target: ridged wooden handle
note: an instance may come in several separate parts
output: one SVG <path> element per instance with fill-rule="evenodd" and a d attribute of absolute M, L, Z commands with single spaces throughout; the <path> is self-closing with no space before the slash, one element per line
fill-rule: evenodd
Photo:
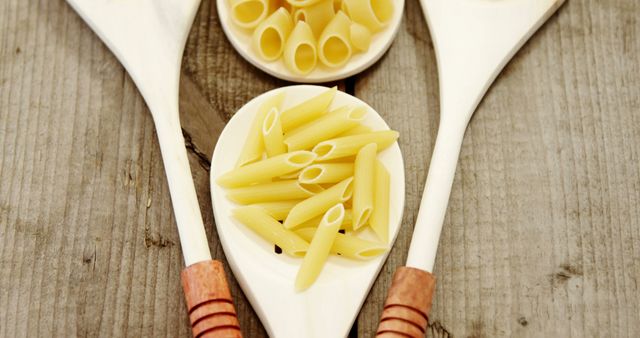
<path fill-rule="evenodd" d="M 237 316 L 224 272 L 222 263 L 214 260 L 197 263 L 187 267 L 181 272 L 181 277 L 194 338 L 242 338 Z"/>
<path fill-rule="evenodd" d="M 377 338 L 424 338 L 428 322 L 428 315 L 431 308 L 432 298 L 435 288 L 435 277 L 431 274 L 423 270 L 407 267 L 401 267 L 396 270 L 391 286 L 389 290 L 379 325 L 376 335 Z"/>

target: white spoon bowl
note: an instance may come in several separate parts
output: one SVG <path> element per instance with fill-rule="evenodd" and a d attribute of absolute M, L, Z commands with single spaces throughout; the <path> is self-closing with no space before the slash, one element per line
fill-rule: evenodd
<path fill-rule="evenodd" d="M 354 320 L 389 252 L 368 261 L 354 261 L 335 256 L 330 257 L 317 281 L 307 291 L 295 292 L 294 282 L 302 259 L 275 253 L 273 244 L 267 242 L 231 216 L 231 211 L 238 206 L 226 198 L 225 190 L 214 182 L 219 176 L 233 169 L 259 104 L 267 97 L 283 91 L 287 94 L 283 106 L 290 107 L 328 89 L 323 86 L 300 85 L 275 89 L 252 100 L 239 110 L 229 122 L 220 137 L 212 157 L 211 184 L 212 201 L 217 230 L 230 267 L 270 336 L 279 338 L 330 337 L 343 337 L 347 335 Z M 391 174 L 390 209 L 390 249 L 397 236 L 401 224 L 405 192 L 403 159 L 399 147 L 397 143 L 377 155 Z M 375 130 L 389 130 L 388 125 L 372 108 L 353 96 L 338 91 L 331 107 L 335 108 L 346 104 L 366 106 L 368 113 L 364 123 Z M 368 229 L 360 236 L 370 239 L 376 239 L 372 232 Z"/>
<path fill-rule="evenodd" d="M 390 47 L 399 29 L 403 13 L 405 0 L 394 0 L 394 11 L 393 16 L 388 25 L 381 31 L 373 34 L 371 44 L 367 52 L 354 53 L 351 58 L 344 66 L 334 69 L 324 66 L 319 60 L 315 69 L 306 75 L 300 75 L 290 71 L 284 64 L 281 57 L 275 61 L 266 61 L 259 57 L 251 47 L 251 31 L 239 27 L 233 23 L 229 14 L 230 10 L 228 0 L 217 0 L 217 11 L 223 29 L 228 39 L 241 56 L 254 66 L 273 76 L 287 81 L 303 83 L 321 83 L 341 80 L 359 73 L 365 70 L 379 60 Z"/>

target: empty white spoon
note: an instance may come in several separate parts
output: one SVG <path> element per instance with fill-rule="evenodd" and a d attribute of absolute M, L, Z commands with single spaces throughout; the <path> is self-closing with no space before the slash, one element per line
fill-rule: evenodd
<path fill-rule="evenodd" d="M 329 259 L 316 282 L 306 291 L 296 292 L 294 284 L 302 259 L 274 253 L 274 244 L 268 243 L 232 217 L 231 211 L 238 206 L 226 198 L 226 191 L 216 183 L 218 177 L 234 168 L 258 107 L 265 98 L 283 90 L 287 95 L 282 107 L 289 107 L 328 89 L 323 87 L 307 85 L 300 85 L 276 89 L 257 97 L 240 109 L 228 123 L 221 135 L 212 156 L 211 187 L 212 199 L 217 229 L 226 256 L 236 278 L 270 336 L 280 338 L 321 338 L 346 337 L 368 292 L 384 262 L 389 252 L 367 261 L 353 261 L 334 256 Z M 397 143 L 379 154 L 379 158 L 391 174 L 390 209 L 390 247 L 395 240 L 400 226 L 404 204 L 404 169 L 402 156 Z M 364 123 L 376 130 L 390 129 L 382 118 L 370 107 L 358 99 L 342 92 L 337 93 L 331 108 L 348 104 L 365 106 L 369 112 Z"/>
<path fill-rule="evenodd" d="M 437 56 L 440 88 L 441 112 L 439 130 L 407 260 L 407 266 L 398 269 L 393 279 L 377 333 L 379 337 L 395 337 L 399 334 L 412 337 L 422 337 L 425 331 L 433 292 L 435 287 L 435 279 L 431 274 L 461 146 L 466 127 L 474 111 L 491 84 L 506 64 L 536 30 L 560 7 L 564 0 L 421 0 L 422 7 L 429 26 Z"/>
<path fill-rule="evenodd" d="M 103 0 L 67 0 L 71 5 L 105 43 L 124 66 L 136 84 L 153 115 L 168 181 L 186 267 L 182 273 L 182 280 L 194 336 L 213 336 L 240 337 L 239 326 L 221 263 L 212 260 L 209 249 L 189 166 L 178 114 L 178 93 L 181 61 L 186 39 L 200 0 L 135 0 L 125 1 Z"/>

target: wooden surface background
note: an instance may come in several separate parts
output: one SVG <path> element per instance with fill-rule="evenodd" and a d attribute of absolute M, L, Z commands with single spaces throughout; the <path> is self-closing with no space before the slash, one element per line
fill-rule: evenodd
<path fill-rule="evenodd" d="M 438 337 L 547 336 L 568 337 L 638 337 L 640 333 L 640 6 L 637 0 L 570 0 L 522 49 L 498 79 L 473 118 L 464 143 L 440 245 L 435 273 L 439 279 L 428 335 Z M 132 82 L 118 62 L 63 0 L 0 0 L 0 337 L 189 337 L 187 318 L 178 276 L 182 259 L 162 164 L 150 114 Z M 438 86 L 433 48 L 417 0 L 408 0 L 400 33 L 388 54 L 371 69 L 339 85 L 374 106 L 401 135 L 400 145 L 405 156 L 408 194 L 403 227 L 396 244 L 355 325 L 352 336 L 372 337 L 393 270 L 404 262 L 436 132 L 438 117 Z M 213 224 L 208 185 L 209 158 L 223 122 L 247 100 L 271 88 L 287 84 L 263 74 L 238 57 L 222 33 L 213 0 L 203 0 L 190 36 L 183 64 L 181 116 L 213 256 L 224 259 Z M 263 328 L 233 279 L 232 287 L 245 337 L 265 337 Z"/>

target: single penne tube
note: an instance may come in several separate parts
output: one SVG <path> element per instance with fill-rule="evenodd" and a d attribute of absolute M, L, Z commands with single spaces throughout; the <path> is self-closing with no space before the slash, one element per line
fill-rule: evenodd
<path fill-rule="evenodd" d="M 268 157 L 273 157 L 287 152 L 287 148 L 283 141 L 284 138 L 280 121 L 278 108 L 273 107 L 266 116 L 263 123 L 262 132 L 263 140 L 266 152 Z"/>
<path fill-rule="evenodd" d="M 268 15 L 275 11 L 278 6 L 279 0 L 229 0 L 230 8 L 230 15 L 233 23 L 242 28 L 247 29 L 255 28 L 259 23 L 266 19 Z"/>
<path fill-rule="evenodd" d="M 390 174 L 382 163 L 376 159 L 374 181 L 373 210 L 369 220 L 369 224 L 380 240 L 384 243 L 389 243 L 389 220 L 390 186 Z"/>
<path fill-rule="evenodd" d="M 289 36 L 293 28 L 293 22 L 290 14 L 286 9 L 281 7 L 260 23 L 254 31 L 252 37 L 252 47 L 256 54 L 266 61 L 275 61 L 282 55 L 285 43 Z"/>
<path fill-rule="evenodd" d="M 341 224 L 344 217 L 344 206 L 340 203 L 328 209 L 318 227 L 310 243 L 305 256 L 296 277 L 295 286 L 296 290 L 301 291 L 310 287 L 316 280 L 323 268 L 327 260 Z"/>
<path fill-rule="evenodd" d="M 335 15 L 333 0 L 320 0 L 314 4 L 302 7 L 298 7 L 294 10 L 293 15 L 294 21 L 303 21 L 308 23 L 313 33 L 317 37 L 319 37 L 323 30 Z"/>
<path fill-rule="evenodd" d="M 317 43 L 311 28 L 307 22 L 301 21 L 297 21 L 295 26 L 284 46 L 283 57 L 284 63 L 287 68 L 296 74 L 305 75 L 311 72 L 316 67 L 317 61 L 317 51 L 316 47 Z"/>
<path fill-rule="evenodd" d="M 306 125 L 301 129 L 297 129 L 293 135 L 285 135 L 284 143 L 287 145 L 289 151 L 309 149 L 321 142 L 332 138 L 356 126 L 363 121 L 367 113 L 366 107 L 361 106 L 355 107 L 344 107 L 336 112 L 328 114 L 324 117 L 317 120 Z"/>
<path fill-rule="evenodd" d="M 340 10 L 327 25 L 322 32 L 318 40 L 318 54 L 321 62 L 328 67 L 335 68 L 343 66 L 350 58 L 352 54 L 352 49 L 350 35 L 350 31 L 351 21 L 347 15 Z"/>
<path fill-rule="evenodd" d="M 348 105 L 344 105 L 337 108 L 327 113 L 323 114 L 319 117 L 295 128 L 287 131 L 284 136 L 285 138 L 290 137 L 297 134 L 306 129 L 311 125 L 320 121 L 330 118 L 335 114 L 345 113 L 344 111 L 352 109 L 352 107 Z"/>
<path fill-rule="evenodd" d="M 342 158 L 355 155 L 364 146 L 370 143 L 376 143 L 378 151 L 382 151 L 390 146 L 398 139 L 399 134 L 397 131 L 389 130 L 384 131 L 377 131 L 369 133 L 342 137 L 337 138 L 321 142 L 314 147 L 312 151 L 318 155 L 315 162 Z"/>
<path fill-rule="evenodd" d="M 350 35 L 351 43 L 357 51 L 365 52 L 368 50 L 371 43 L 371 31 L 366 27 L 358 23 L 353 22 L 350 27 Z"/>
<path fill-rule="evenodd" d="M 346 258 L 360 260 L 368 260 L 376 257 L 382 254 L 388 250 L 388 246 L 384 244 L 359 238 L 355 236 L 338 233 L 330 250 L 331 254 L 339 255 Z M 311 242 L 317 230 L 313 228 L 302 228 L 294 231 L 295 233 L 308 242 Z"/>
<path fill-rule="evenodd" d="M 270 202 L 251 204 L 253 206 L 259 207 L 266 211 L 270 216 L 279 221 L 284 220 L 292 208 L 302 200 L 287 200 L 283 201 Z"/>
<path fill-rule="evenodd" d="M 299 257 L 304 256 L 307 251 L 309 246 L 307 242 L 299 236 L 293 232 L 285 229 L 278 221 L 273 218 L 263 209 L 253 206 L 246 206 L 232 210 L 233 217 L 252 230 L 269 242 L 279 246 L 284 252 L 292 256 Z"/>
<path fill-rule="evenodd" d="M 345 216 L 339 230 L 352 230 L 352 209 L 345 209 Z M 297 226 L 296 225 L 296 229 L 309 228 L 314 228 L 318 226 L 323 216 L 320 215 Z M 346 207 L 344 203 L 342 204 Z"/>
<path fill-rule="evenodd" d="M 350 199 L 353 191 L 352 186 L 353 179 L 351 177 L 329 188 L 306 199 L 295 206 L 284 221 L 283 224 L 287 229 L 292 229 L 309 220 L 326 212 L 329 208 L 338 203 L 342 203 Z"/>
<path fill-rule="evenodd" d="M 227 198 L 236 203 L 241 204 L 249 204 L 289 200 L 296 199 L 305 199 L 325 190 L 321 186 L 312 184 L 310 185 L 301 183 L 296 180 L 289 180 L 287 181 L 280 181 L 260 184 L 246 187 L 231 189 L 227 189 Z"/>
<path fill-rule="evenodd" d="M 237 168 L 253 162 L 260 160 L 264 152 L 264 145 L 262 133 L 261 131 L 264 120 L 269 111 L 274 108 L 279 108 L 284 98 L 284 91 L 267 98 L 264 102 L 262 102 L 258 108 L 255 116 L 250 128 L 236 165 Z"/>
<path fill-rule="evenodd" d="M 248 164 L 242 167 L 236 168 L 224 174 L 217 178 L 216 182 L 223 187 L 228 188 L 235 188 L 263 182 L 278 177 L 282 175 L 300 170 L 311 164 L 317 156 L 313 152 L 305 151 L 296 151 L 289 153 L 282 154 L 264 160 Z"/>
<path fill-rule="evenodd" d="M 308 166 L 299 173 L 298 179 L 301 183 L 314 184 L 336 183 L 354 175 L 354 163 L 319 163 Z"/>
<path fill-rule="evenodd" d="M 362 148 L 357 154 L 354 166 L 353 214 L 353 229 L 357 230 L 363 226 L 369 219 L 373 210 L 374 180 L 377 146 L 375 143 L 370 143 Z"/>
<path fill-rule="evenodd" d="M 333 100 L 337 91 L 337 87 L 334 86 L 326 91 L 299 104 L 282 112 L 280 118 L 284 134 L 294 129 L 323 115 Z"/>
<path fill-rule="evenodd" d="M 349 136 L 363 134 L 370 133 L 373 131 L 372 128 L 362 124 L 360 124 L 355 127 L 348 130 L 340 134 L 339 137 Z"/>
<path fill-rule="evenodd" d="M 393 17 L 394 11 L 394 5 L 392 0 L 343 0 L 343 1 L 352 20 L 365 26 L 373 32 L 379 31 L 388 25 Z"/>

